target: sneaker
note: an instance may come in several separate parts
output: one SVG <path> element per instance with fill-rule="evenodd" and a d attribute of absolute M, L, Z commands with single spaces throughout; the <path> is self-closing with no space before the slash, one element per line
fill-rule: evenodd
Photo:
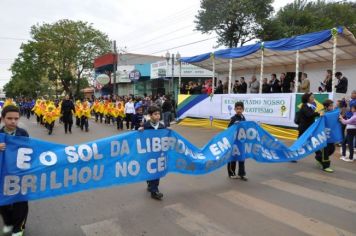
<path fill-rule="evenodd" d="M 11 236 L 23 236 L 24 235 L 24 231 L 19 231 L 21 232 L 13 233 L 12 234 Z"/>
<path fill-rule="evenodd" d="M 317 166 L 322 169 L 323 169 L 322 163 L 320 161 L 316 161 Z"/>
<path fill-rule="evenodd" d="M 12 232 L 13 226 L 10 226 L 4 225 L 2 229 L 2 233 L 5 234 Z"/>
<path fill-rule="evenodd" d="M 151 192 L 151 198 L 158 200 L 161 200 L 163 198 L 163 194 L 158 191 L 156 192 Z"/>
<path fill-rule="evenodd" d="M 334 171 L 334 170 L 330 168 L 326 168 L 322 170 L 328 173 L 333 173 Z"/>
<path fill-rule="evenodd" d="M 345 158 L 341 160 L 344 160 L 342 161 L 349 162 L 353 162 L 354 160 L 353 159 Z"/>
<path fill-rule="evenodd" d="M 342 160 L 346 159 L 346 156 L 341 156 L 340 159 Z"/>
<path fill-rule="evenodd" d="M 248 181 L 248 178 L 245 176 L 238 176 L 239 179 L 243 181 Z"/>
<path fill-rule="evenodd" d="M 229 174 L 228 172 L 228 177 L 232 179 L 237 179 L 237 177 L 235 173 L 234 173 Z"/>

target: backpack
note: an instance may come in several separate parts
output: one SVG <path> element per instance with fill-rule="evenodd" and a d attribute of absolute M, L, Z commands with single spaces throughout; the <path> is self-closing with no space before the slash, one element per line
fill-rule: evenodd
<path fill-rule="evenodd" d="M 300 120 L 301 116 L 300 118 L 301 115 L 299 110 L 298 112 L 296 112 L 294 119 L 294 123 L 298 125 L 300 124 Z"/>

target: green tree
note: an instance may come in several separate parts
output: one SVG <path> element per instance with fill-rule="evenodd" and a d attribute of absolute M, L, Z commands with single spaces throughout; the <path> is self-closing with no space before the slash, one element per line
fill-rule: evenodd
<path fill-rule="evenodd" d="M 92 63 L 95 58 L 110 51 L 110 42 L 105 34 L 98 30 L 94 29 L 92 25 L 81 21 L 61 20 L 52 24 L 35 25 L 31 27 L 31 39 L 27 44 L 23 45 L 22 51 L 19 55 L 11 69 L 13 73 L 13 80 L 6 88 L 9 93 L 11 89 L 16 89 L 20 86 L 19 81 L 25 80 L 31 77 L 39 83 L 43 76 L 51 85 L 46 89 L 57 90 L 57 82 L 60 81 L 61 87 L 66 93 L 79 95 L 80 88 L 87 83 L 78 83 L 82 78 L 83 72 L 92 69 Z M 33 72 L 40 67 L 40 73 L 30 73 L 25 75 L 18 72 L 24 69 L 21 67 L 30 67 Z M 31 53 L 25 52 L 24 48 L 28 47 L 29 44 L 31 48 Z M 29 60 L 22 64 L 24 55 L 28 56 Z M 32 63 L 29 61 L 35 59 Z"/>
<path fill-rule="evenodd" d="M 297 0 L 292 3 L 288 4 L 279 10 L 276 15 L 271 18 L 263 24 L 263 29 L 259 34 L 259 38 L 265 41 L 268 40 L 273 40 L 318 31 L 328 29 L 339 26 L 346 26 L 354 35 L 356 32 L 356 2 L 352 1 L 335 2 L 331 2 L 323 0 L 313 1 L 301 0 Z"/>
<path fill-rule="evenodd" d="M 273 0 L 201 0 L 201 10 L 199 10 L 195 21 L 196 25 L 196 29 L 204 33 L 210 33 L 214 31 L 216 32 L 218 39 L 217 43 L 231 48 L 234 47 L 241 46 L 250 41 L 256 38 L 257 33 L 261 31 L 261 26 L 265 20 L 269 17 L 273 10 L 272 4 Z"/>
<path fill-rule="evenodd" d="M 76 87 L 76 80 L 80 80 L 83 72 L 84 71 L 92 68 L 92 63 L 94 58 L 110 51 L 110 44 L 107 35 L 95 29 L 88 23 L 80 21 L 61 20 L 53 24 L 46 24 L 33 26 L 31 30 L 32 37 L 36 43 L 39 56 L 42 64 L 52 71 L 55 79 L 59 79 L 61 82 L 64 90 L 68 93 L 79 92 L 80 87 Z"/>
<path fill-rule="evenodd" d="M 22 51 L 15 60 L 11 67 L 12 75 L 13 73 L 11 80 L 4 86 L 4 90 L 7 96 L 11 97 L 20 96 L 25 96 L 34 97 L 39 94 L 43 94 L 49 89 L 48 83 L 45 78 L 45 72 L 44 68 L 39 65 L 38 61 L 38 57 L 33 43 L 28 43 L 21 46 Z"/>

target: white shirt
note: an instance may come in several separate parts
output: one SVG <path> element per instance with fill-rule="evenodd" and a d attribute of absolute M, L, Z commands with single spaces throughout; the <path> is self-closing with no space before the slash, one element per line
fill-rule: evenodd
<path fill-rule="evenodd" d="M 133 104 L 133 102 L 129 102 L 125 104 L 125 114 L 135 114 L 134 102 Z"/>

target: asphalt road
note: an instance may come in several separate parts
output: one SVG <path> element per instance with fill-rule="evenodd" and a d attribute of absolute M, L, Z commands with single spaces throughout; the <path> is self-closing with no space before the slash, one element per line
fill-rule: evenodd
<path fill-rule="evenodd" d="M 146 190 L 145 183 L 134 184 L 78 193 L 61 197 L 31 202 L 26 232 L 26 236 L 55 236 L 59 235 L 74 236 L 114 235 L 119 236 L 158 236 L 177 235 L 181 236 L 260 235 L 286 235 L 290 236 L 311 235 L 331 236 L 336 235 L 356 235 L 356 163 L 346 163 L 338 159 L 340 153 L 336 153 L 332 159 L 332 166 L 336 173 L 325 173 L 318 169 L 312 156 L 295 163 L 271 164 L 260 164 L 248 159 L 246 166 L 249 182 L 228 179 L 225 168 L 204 176 L 187 176 L 170 174 L 161 181 L 160 189 L 164 194 L 164 199 L 160 201 L 152 200 Z M 56 124 L 53 136 L 48 136 L 44 128 L 36 124 L 34 119 L 28 121 L 22 118 L 20 126 L 25 127 L 32 137 L 65 144 L 76 144 L 109 136 L 118 133 L 113 126 L 90 122 L 90 129 L 87 134 L 74 127 L 73 134 L 64 134 L 63 126 Z M 196 145 L 202 146 L 219 130 L 176 126 L 172 127 Z"/>

